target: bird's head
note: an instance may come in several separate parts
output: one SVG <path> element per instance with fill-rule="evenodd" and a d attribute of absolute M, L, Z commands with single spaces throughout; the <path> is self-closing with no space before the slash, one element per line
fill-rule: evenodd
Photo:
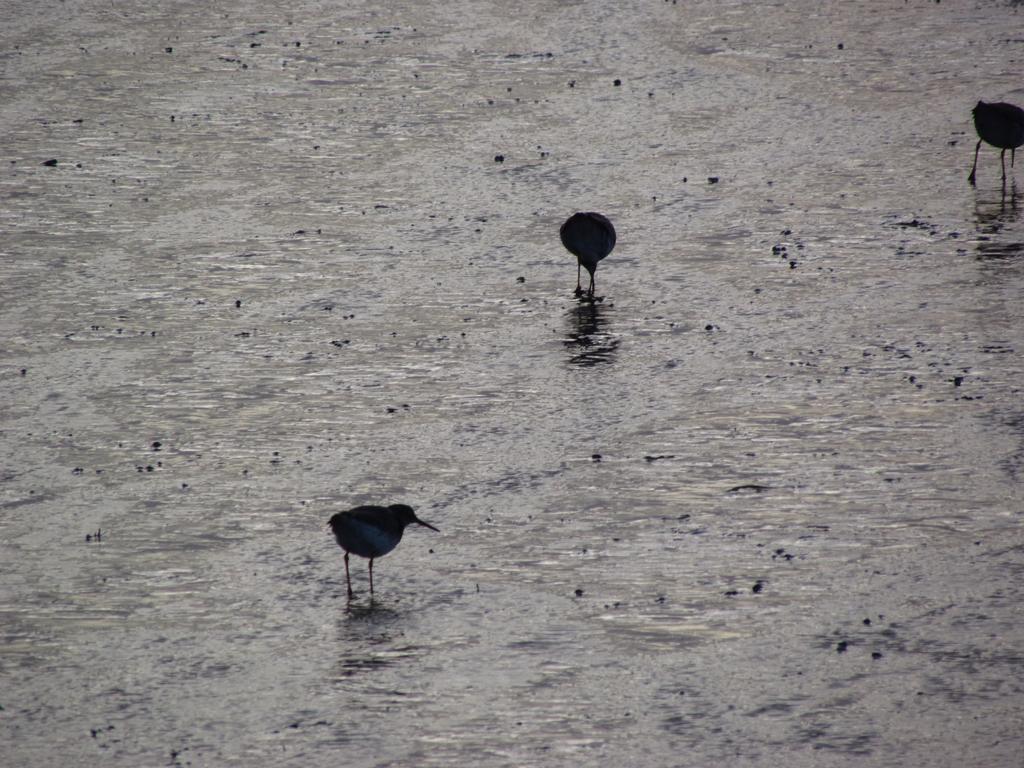
<path fill-rule="evenodd" d="M 389 506 L 389 510 L 394 513 L 397 519 L 405 526 L 415 523 L 439 532 L 437 528 L 423 521 L 416 516 L 412 507 L 404 504 L 394 504 Z"/>

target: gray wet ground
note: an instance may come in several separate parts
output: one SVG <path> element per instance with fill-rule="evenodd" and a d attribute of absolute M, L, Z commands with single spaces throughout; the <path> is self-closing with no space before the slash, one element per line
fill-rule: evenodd
<path fill-rule="evenodd" d="M 1022 474 L 1024 470 L 1024 167 L 1000 185 L 998 151 L 983 147 L 975 190 L 966 183 L 975 141 L 969 110 L 979 98 L 1024 103 L 1024 12 L 1014 3 L 621 2 L 433 3 L 43 2 L 9 4 L 0 35 L 0 300 L 0 748 L 3 765 L 574 766 L 1019 765 L 1024 746 Z M 347 605 L 341 554 L 325 526 L 333 511 L 372 501 L 406 501 L 442 532 L 418 528 L 376 566 L 376 601 L 368 598 L 365 561 L 355 563 L 356 600 Z M 558 226 L 574 210 L 601 210 L 617 224 L 619 245 L 597 272 L 598 303 L 574 300 L 575 263 L 558 242 Z"/>

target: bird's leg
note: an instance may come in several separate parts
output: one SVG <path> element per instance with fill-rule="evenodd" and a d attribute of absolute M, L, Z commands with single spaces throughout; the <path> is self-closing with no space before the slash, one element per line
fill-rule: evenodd
<path fill-rule="evenodd" d="M 369 577 L 371 600 L 373 595 L 373 558 L 370 558 L 369 563 Z"/>
<path fill-rule="evenodd" d="M 1005 182 L 1006 175 L 1005 170 L 1005 149 L 1003 149 L 1000 154 L 1002 171 L 1002 178 Z"/>
<path fill-rule="evenodd" d="M 344 557 L 345 571 L 346 575 L 346 579 L 348 594 L 348 598 L 351 599 L 354 593 L 351 587 L 350 575 L 349 570 L 349 556 L 346 550 Z"/>
<path fill-rule="evenodd" d="M 1014 166 L 1015 150 L 1015 148 L 1011 148 L 1011 168 L 1015 167 Z"/>
<path fill-rule="evenodd" d="M 595 280 L 593 271 L 590 275 L 590 283 L 588 291 L 588 297 L 592 298 L 594 296 L 595 286 Z"/>
<path fill-rule="evenodd" d="M 578 268 L 577 285 L 573 295 L 579 296 L 583 293 L 580 282 L 581 278 L 581 263 L 578 262 Z"/>
<path fill-rule="evenodd" d="M 974 161 L 971 172 L 968 178 L 969 183 L 973 186 L 975 184 L 975 180 L 976 166 L 982 140 L 979 139 L 978 143 L 977 143 L 975 152 Z"/>

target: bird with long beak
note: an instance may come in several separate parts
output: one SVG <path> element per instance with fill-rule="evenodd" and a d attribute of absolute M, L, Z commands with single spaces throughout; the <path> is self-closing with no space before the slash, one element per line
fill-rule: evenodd
<path fill-rule="evenodd" d="M 348 596 L 351 600 L 353 594 L 349 570 L 349 553 L 369 559 L 369 577 L 371 600 L 373 593 L 373 560 L 392 551 L 401 540 L 406 527 L 414 523 L 435 531 L 439 529 L 417 517 L 412 507 L 404 504 L 394 504 L 386 506 L 365 505 L 337 513 L 330 518 L 329 524 L 339 545 L 345 552 L 344 558 Z"/>

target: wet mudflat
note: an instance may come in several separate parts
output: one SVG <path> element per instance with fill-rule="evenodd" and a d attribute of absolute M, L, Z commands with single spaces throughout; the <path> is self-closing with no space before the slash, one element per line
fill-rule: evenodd
<path fill-rule="evenodd" d="M 1024 748 L 1022 592 L 1024 490 L 1024 167 L 1000 184 L 998 151 L 983 146 L 976 190 L 966 184 L 975 140 L 969 111 L 979 98 L 1024 104 L 1022 12 L 1014 3 L 664 3 L 587 4 L 349 3 L 20 4 L 1 32 L 0 305 L 0 728 L 4 765 L 218 765 L 1016 765 Z M 342 557 L 325 524 L 333 512 L 361 503 L 406 501 L 442 532 L 414 530 L 375 569 L 376 601 L 368 601 L 365 561 L 353 561 L 356 600 L 347 603 Z M 573 299 L 576 265 L 558 241 L 558 226 L 575 210 L 599 210 L 615 221 L 619 244 L 597 271 L 598 302 Z"/>

